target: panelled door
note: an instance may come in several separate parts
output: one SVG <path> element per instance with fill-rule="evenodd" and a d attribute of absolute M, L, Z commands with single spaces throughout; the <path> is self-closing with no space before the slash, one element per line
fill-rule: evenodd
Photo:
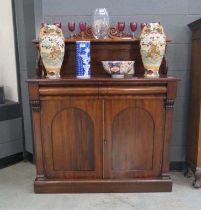
<path fill-rule="evenodd" d="M 104 101 L 104 172 L 104 178 L 137 178 L 159 176 L 161 169 L 162 141 L 163 137 L 164 115 L 164 101 L 162 98 L 144 99 L 124 99 L 116 99 L 112 100 L 109 99 Z"/>
<path fill-rule="evenodd" d="M 48 178 L 67 178 L 71 179 L 78 178 L 102 178 L 102 134 L 102 103 L 97 99 L 90 99 L 86 100 L 77 98 L 75 99 L 58 99 L 54 100 L 54 96 L 50 98 L 52 99 L 42 100 L 41 119 L 42 123 L 44 126 L 42 133 L 44 152 L 44 157 L 46 174 Z"/>

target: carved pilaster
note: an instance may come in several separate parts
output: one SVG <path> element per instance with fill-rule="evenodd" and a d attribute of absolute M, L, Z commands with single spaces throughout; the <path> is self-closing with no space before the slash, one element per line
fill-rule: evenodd
<path fill-rule="evenodd" d="M 201 186 L 201 167 L 197 167 L 195 173 L 195 179 L 193 183 L 194 188 L 200 188 Z"/>
<path fill-rule="evenodd" d="M 41 107 L 40 100 L 34 100 L 30 101 L 30 102 L 32 109 L 33 112 L 40 112 Z"/>
<path fill-rule="evenodd" d="M 174 100 L 172 99 L 166 99 L 165 106 L 166 111 L 167 110 L 171 110 L 174 109 Z"/>

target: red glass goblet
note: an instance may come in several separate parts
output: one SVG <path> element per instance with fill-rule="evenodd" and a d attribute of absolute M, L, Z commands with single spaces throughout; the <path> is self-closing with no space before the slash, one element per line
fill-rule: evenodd
<path fill-rule="evenodd" d="M 133 38 L 135 38 L 135 32 L 137 29 L 137 22 L 130 22 L 130 28 L 132 32 Z"/>
<path fill-rule="evenodd" d="M 142 31 L 145 25 L 146 27 L 146 23 L 141 23 L 141 29 Z"/>
<path fill-rule="evenodd" d="M 75 22 L 71 21 L 73 22 L 68 22 L 68 28 L 70 32 L 70 37 L 72 38 L 73 37 L 73 33 L 75 30 Z"/>
<path fill-rule="evenodd" d="M 123 32 L 125 28 L 125 22 L 118 22 L 118 29 L 120 33 L 120 37 L 122 37 Z"/>
<path fill-rule="evenodd" d="M 82 38 L 84 38 L 84 36 L 86 29 L 86 23 L 84 22 L 79 22 L 79 26 L 81 33 Z"/>

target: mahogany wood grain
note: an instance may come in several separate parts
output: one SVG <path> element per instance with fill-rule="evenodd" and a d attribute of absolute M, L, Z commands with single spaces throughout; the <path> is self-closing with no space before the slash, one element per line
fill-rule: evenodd
<path fill-rule="evenodd" d="M 123 95 L 142 94 L 157 94 L 161 93 L 162 94 L 167 92 L 167 88 L 165 87 L 150 87 L 143 86 L 139 87 L 127 87 L 129 88 L 123 87 L 106 87 L 96 88 L 90 87 L 92 88 L 86 87 L 88 88 L 78 87 L 66 87 L 68 88 L 61 87 L 57 88 L 53 87 L 45 88 L 47 87 L 41 87 L 39 90 L 39 92 L 40 96 L 47 95 L 47 94 L 50 96 L 65 95 L 72 95 L 77 96 L 86 95 L 86 91 L 87 93 L 87 95 L 99 95 L 97 94 L 104 95 L 106 94 L 111 95 L 115 94 L 119 95 Z"/>
<path fill-rule="evenodd" d="M 91 85 L 95 86 L 104 85 L 125 85 L 145 85 L 149 86 L 149 84 L 154 85 L 164 86 L 164 84 L 166 84 L 171 81 L 178 81 L 179 79 L 175 77 L 169 76 L 161 76 L 158 78 L 150 78 L 142 76 L 134 77 L 128 77 L 121 79 L 111 78 L 111 76 L 107 75 L 108 76 L 95 75 L 93 76 L 89 79 L 78 79 L 74 76 L 73 75 L 69 75 L 67 76 L 63 76 L 59 79 L 51 79 L 43 77 L 40 77 L 36 76 L 30 79 L 27 79 L 27 82 L 31 83 L 32 82 L 38 83 L 41 87 L 46 85 L 49 87 L 56 85 L 59 86 L 64 86 L 62 85 L 69 86 L 77 86 L 75 85 L 84 86 L 88 85 L 87 86 Z"/>
<path fill-rule="evenodd" d="M 192 185 L 196 188 L 200 188 L 201 186 L 201 61 L 200 57 L 201 53 L 201 19 L 198 20 L 190 24 L 189 25 L 192 31 L 192 57 L 191 78 L 190 95 L 189 112 L 188 125 L 187 158 L 187 162 L 189 166 L 190 167 L 191 167 L 195 174 L 195 179 Z"/>
<path fill-rule="evenodd" d="M 159 78 L 147 78 L 143 76 L 144 70 L 140 54 L 139 40 L 124 40 L 117 39 L 98 41 L 92 40 L 91 47 L 92 78 L 83 80 L 75 78 L 75 41 L 66 40 L 66 50 L 60 79 L 49 79 L 38 76 L 28 80 L 30 101 L 32 108 L 37 173 L 34 187 L 35 193 L 84 192 L 149 192 L 172 191 L 172 182 L 169 175 L 169 155 L 174 104 L 178 79 L 173 77 L 167 77 L 167 63 L 165 57 L 161 66 Z M 103 60 L 135 60 L 135 77 L 127 77 L 123 79 L 114 79 L 104 71 L 101 62 Z M 44 71 L 40 58 L 38 68 L 39 73 Z"/>
<path fill-rule="evenodd" d="M 170 151 L 171 141 L 170 141 L 172 134 L 172 125 L 173 119 L 174 105 L 174 101 L 176 97 L 177 91 L 177 83 L 176 81 L 172 81 L 168 83 L 167 92 L 167 96 L 165 104 L 165 111 L 166 109 L 165 116 L 165 127 L 164 131 L 163 148 L 163 163 L 162 172 L 162 176 L 169 176 L 169 167 L 170 155 Z"/>
<path fill-rule="evenodd" d="M 51 87 L 53 88 L 48 87 L 50 88 L 41 87 L 39 90 L 39 92 L 40 96 L 47 95 L 51 96 L 64 95 L 73 95 L 75 96 L 86 95 L 86 91 L 87 93 L 87 95 L 97 95 L 98 93 L 98 88 L 90 87 L 92 88 L 88 87 L 84 88 L 83 87 L 79 88 L 81 87 L 75 87 L 71 88 L 71 87 L 66 88 L 62 87 L 57 88 Z"/>
<path fill-rule="evenodd" d="M 102 103 L 98 100 L 80 100 L 77 97 L 76 101 L 72 99 L 68 100 L 43 100 L 41 103 L 43 112 L 41 114 L 41 122 L 43 126 L 42 135 L 44 146 L 44 157 L 46 168 L 46 173 L 48 178 L 102 178 L 102 113 Z"/>
<path fill-rule="evenodd" d="M 125 95 L 131 95 L 154 94 L 161 94 L 166 93 L 167 90 L 166 87 L 146 87 L 143 86 L 139 87 L 121 87 L 103 87 L 99 88 L 99 94 L 102 95 Z"/>
<path fill-rule="evenodd" d="M 139 52 L 139 44 L 137 44 L 133 43 L 132 45 L 128 42 L 116 42 L 115 45 L 112 43 L 103 42 L 105 43 L 94 42 L 96 43 L 91 43 L 91 69 L 92 75 L 107 75 L 106 71 L 103 68 L 101 61 L 111 60 L 109 61 L 120 60 L 135 61 L 135 70 L 136 74 L 144 74 L 144 70 L 143 66 Z M 61 75 L 75 75 L 76 63 L 75 61 L 76 57 L 75 51 L 76 53 L 75 43 L 68 43 L 70 42 L 66 43 L 66 52 L 64 60 L 61 71 Z"/>
<path fill-rule="evenodd" d="M 190 159 L 188 160 L 194 162 L 192 163 L 197 163 L 201 165 L 201 158 L 199 161 L 198 156 L 199 156 L 198 149 L 199 142 L 201 142 L 201 140 L 199 140 L 199 130 L 200 122 L 199 124 L 200 118 L 200 95 L 201 93 L 199 88 L 200 84 L 201 78 L 199 75 L 200 73 L 200 69 L 201 61 L 199 56 L 201 52 L 201 36 L 199 40 L 194 40 L 192 46 L 193 55 L 192 60 L 192 74 L 191 91 L 190 110 L 190 118 L 191 122 L 189 125 L 189 137 L 191 140 L 190 145 L 191 143 L 189 150 L 193 149 L 192 150 L 189 154 L 188 158 Z M 197 162 L 200 161 L 200 163 Z"/>
<path fill-rule="evenodd" d="M 116 179 L 106 180 L 108 179 L 100 180 L 63 180 L 55 181 L 57 180 L 39 181 L 35 181 L 34 186 L 35 193 L 122 193 L 145 192 L 171 192 L 172 190 L 172 183 L 171 179 L 170 179 L 151 178 L 153 179 Z"/>
<path fill-rule="evenodd" d="M 95 137 L 94 132 L 94 123 L 89 114 L 82 110 L 78 108 L 72 107 L 65 108 L 55 115 L 52 121 L 52 146 L 54 170 L 59 171 L 95 171 L 95 155 L 94 148 L 95 144 L 94 141 Z"/>
<path fill-rule="evenodd" d="M 105 100 L 105 137 L 106 141 L 105 146 L 105 178 L 121 178 L 125 177 L 129 178 L 144 177 L 156 177 L 160 175 L 161 167 L 161 155 L 163 131 L 159 127 L 163 127 L 164 103 L 162 99 L 158 99 L 155 96 L 155 99 L 137 100 L 111 100 Z"/>
<path fill-rule="evenodd" d="M 53 80 L 48 80 L 41 78 L 29 80 L 29 85 L 30 101 L 33 107 L 33 120 L 35 137 L 37 161 L 37 176 L 35 184 L 35 192 L 115 192 L 156 191 L 166 191 L 171 190 L 171 182 L 168 174 L 169 156 L 169 149 L 171 134 L 172 115 L 173 103 L 176 96 L 176 89 L 177 79 L 169 77 L 156 79 L 138 78 L 115 80 L 110 78 L 100 77 L 94 78 L 90 80 L 80 80 L 70 77 L 65 79 Z M 125 186 L 120 189 L 115 180 L 121 178 L 124 182 L 128 177 L 132 183 L 128 182 Z M 151 189 L 157 177 L 160 188 L 155 187 Z M 79 188 L 77 184 L 78 180 L 87 180 Z M 105 179 L 110 179 L 111 186 L 107 186 Z M 91 184 L 92 180 L 97 180 L 97 182 Z M 164 181 L 162 177 L 166 178 L 168 182 Z M 41 173 L 44 175 L 40 180 Z M 75 180 L 75 182 L 68 181 L 66 180 Z M 143 181 L 142 177 L 148 179 Z"/>
<path fill-rule="evenodd" d="M 41 136 L 41 130 L 40 111 L 39 90 L 39 86 L 38 83 L 30 82 L 28 86 L 30 96 L 30 100 L 32 111 L 32 119 L 34 123 L 33 124 L 33 131 L 34 137 L 35 153 L 36 171 L 36 180 L 44 180 L 45 178 L 45 168 L 43 160 L 43 144 Z"/>

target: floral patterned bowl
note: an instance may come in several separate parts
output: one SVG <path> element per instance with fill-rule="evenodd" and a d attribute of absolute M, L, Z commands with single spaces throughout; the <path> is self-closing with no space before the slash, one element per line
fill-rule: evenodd
<path fill-rule="evenodd" d="M 103 66 L 105 71 L 110 74 L 111 74 L 113 78 L 124 78 L 125 75 L 130 75 L 131 77 L 134 73 L 134 65 L 135 61 L 102 61 Z"/>

